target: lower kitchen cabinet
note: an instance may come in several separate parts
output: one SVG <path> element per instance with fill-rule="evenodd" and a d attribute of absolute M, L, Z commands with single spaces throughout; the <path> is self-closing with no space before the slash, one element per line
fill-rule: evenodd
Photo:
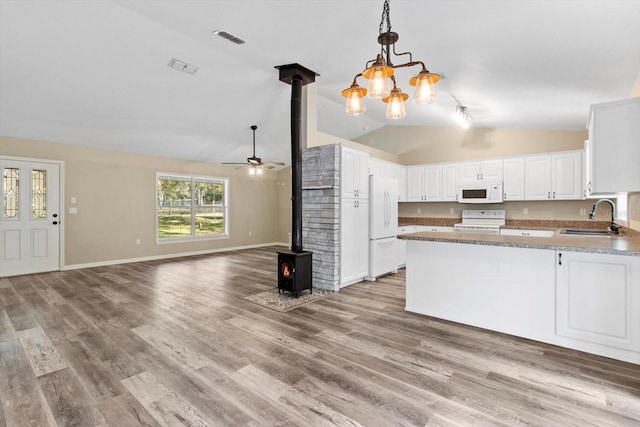
<path fill-rule="evenodd" d="M 634 256 L 499 246 L 465 244 L 433 241 L 407 240 L 406 310 L 418 313 L 617 359 L 640 365 L 640 257 Z"/>
<path fill-rule="evenodd" d="M 344 198 L 341 204 L 341 211 L 340 240 L 341 244 L 340 257 L 340 287 L 361 281 L 369 272 L 369 201 L 366 199 L 360 199 Z"/>
<path fill-rule="evenodd" d="M 556 280 L 556 333 L 561 336 L 587 342 L 633 351 L 640 351 L 640 258 L 636 257 L 604 254 L 557 251 Z"/>

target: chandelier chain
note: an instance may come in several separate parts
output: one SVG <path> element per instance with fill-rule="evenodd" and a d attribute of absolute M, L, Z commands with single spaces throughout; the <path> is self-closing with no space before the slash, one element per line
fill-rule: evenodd
<path fill-rule="evenodd" d="M 386 32 L 390 32 L 392 27 L 391 28 L 390 17 L 390 11 L 389 0 L 385 0 L 383 7 L 383 10 L 379 27 L 379 34 L 383 34 L 383 25 L 385 21 L 385 17 L 386 19 Z"/>

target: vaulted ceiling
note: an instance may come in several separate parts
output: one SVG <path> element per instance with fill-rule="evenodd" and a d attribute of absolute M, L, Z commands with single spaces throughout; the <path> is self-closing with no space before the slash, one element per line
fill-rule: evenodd
<path fill-rule="evenodd" d="M 349 140 L 386 125 L 456 126 L 451 117 L 456 105 L 453 95 L 470 110 L 475 126 L 584 130 L 590 104 L 626 98 L 640 69 L 640 1 L 475 1 L 427 1 L 391 0 L 390 16 L 394 31 L 399 32 L 398 50 L 410 52 L 433 72 L 443 73 L 446 78 L 437 85 L 437 103 L 421 107 L 407 102 L 407 117 L 400 121 L 388 121 L 382 101 L 368 100 L 365 116 L 347 117 L 340 92 L 351 84 L 353 78 L 379 51 L 377 40 L 383 0 L 280 0 L 152 1 L 0 0 L 0 135 L 28 138 L 209 162 L 242 161 L 251 154 L 251 124 L 257 124 L 257 155 L 265 160 L 290 162 L 289 110 L 290 86 L 280 82 L 274 66 L 297 62 L 321 74 L 317 79 L 318 130 Z M 175 70 L 167 65 L 172 58 L 200 67 L 194 76 Z M 408 81 L 419 69 L 398 70 L 398 85 L 412 96 Z M 211 33 L 222 28 L 247 42 L 238 46 Z"/>

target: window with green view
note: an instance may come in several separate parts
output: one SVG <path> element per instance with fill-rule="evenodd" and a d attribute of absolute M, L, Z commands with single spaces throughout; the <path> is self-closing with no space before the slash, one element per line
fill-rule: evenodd
<path fill-rule="evenodd" d="M 227 195 L 228 179 L 157 174 L 157 240 L 184 239 L 214 237 L 227 237 Z"/>

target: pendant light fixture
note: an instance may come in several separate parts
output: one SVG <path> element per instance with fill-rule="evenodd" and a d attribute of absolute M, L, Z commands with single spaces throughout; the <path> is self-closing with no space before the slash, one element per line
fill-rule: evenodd
<path fill-rule="evenodd" d="M 399 38 L 398 34 L 391 30 L 389 11 L 389 0 L 385 0 L 379 30 L 378 42 L 381 46 L 380 52 L 375 59 L 367 62 L 364 71 L 356 75 L 351 86 L 341 92 L 346 99 L 346 113 L 353 116 L 362 115 L 366 110 L 364 99 L 365 95 L 373 99 L 380 99 L 387 104 L 387 118 L 392 119 L 400 119 L 406 116 L 404 103 L 409 96 L 396 87 L 395 69 L 418 65 L 422 68 L 419 74 L 410 79 L 409 84 L 415 86 L 414 103 L 419 104 L 428 104 L 435 101 L 435 84 L 441 79 L 441 75 L 429 72 L 422 61 L 413 61 L 411 52 L 397 54 L 395 44 Z M 397 57 L 409 54 L 409 61 L 395 66 L 391 59 L 392 54 Z M 366 89 L 359 86 L 357 82 L 357 77 L 363 77 L 368 80 Z M 382 31 L 386 23 L 386 31 Z"/>

